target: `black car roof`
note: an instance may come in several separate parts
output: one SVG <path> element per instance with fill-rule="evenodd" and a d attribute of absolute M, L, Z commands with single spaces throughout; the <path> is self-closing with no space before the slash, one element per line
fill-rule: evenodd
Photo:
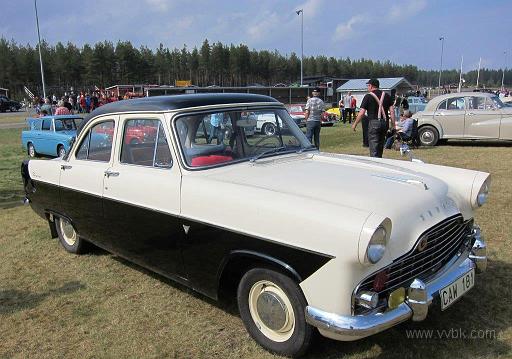
<path fill-rule="evenodd" d="M 234 93 L 215 93 L 213 94 L 191 94 L 177 95 L 159 96 L 117 101 L 99 107 L 89 114 L 79 126 L 78 133 L 82 129 L 91 118 L 101 115 L 112 113 L 142 111 L 167 111 L 188 108 L 203 106 L 243 103 L 252 103 L 271 102 L 280 103 L 275 99 L 268 96 L 254 94 Z"/>

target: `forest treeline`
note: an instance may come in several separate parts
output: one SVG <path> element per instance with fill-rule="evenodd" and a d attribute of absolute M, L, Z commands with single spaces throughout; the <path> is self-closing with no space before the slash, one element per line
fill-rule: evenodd
<path fill-rule="evenodd" d="M 245 44 L 227 45 L 218 42 L 210 44 L 207 39 L 200 47 L 172 49 L 160 45 L 156 50 L 143 46 L 136 48 L 128 41 L 119 41 L 115 43 L 108 41 L 99 42 L 93 45 L 85 44 L 81 48 L 69 42 L 65 44 L 59 42 L 54 45 L 43 42 L 41 47 L 44 67 L 45 81 L 48 88 L 67 90 L 71 87 L 77 89 L 97 87 L 102 88 L 116 84 L 174 84 L 176 80 L 191 80 L 192 84 L 199 86 L 217 85 L 222 86 L 244 86 L 252 84 L 273 85 L 277 83 L 293 84 L 300 81 L 300 57 L 293 53 L 285 55 L 275 51 L 249 49 Z M 304 57 L 304 76 L 322 75 L 343 78 L 404 77 L 413 84 L 428 87 L 437 86 L 439 73 L 437 70 L 423 70 L 413 65 L 399 65 L 386 61 L 328 57 L 320 55 Z M 0 87 L 8 88 L 13 96 L 23 96 L 23 85 L 27 87 L 37 94 L 41 93 L 41 81 L 38 48 L 30 45 L 21 45 L 12 40 L 0 38 Z M 502 70 L 482 69 L 480 73 L 480 84 L 489 87 L 501 86 Z M 458 70 L 443 70 L 442 79 L 443 84 L 457 84 L 459 80 Z M 473 70 L 463 74 L 467 85 L 476 85 L 477 71 Z M 505 84 L 509 86 L 512 82 L 512 70 L 507 70 L 505 74 Z"/>

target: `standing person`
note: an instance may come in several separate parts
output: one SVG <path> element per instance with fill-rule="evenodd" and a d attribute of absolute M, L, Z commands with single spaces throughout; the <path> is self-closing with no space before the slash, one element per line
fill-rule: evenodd
<path fill-rule="evenodd" d="M 54 114 L 57 115 L 69 115 L 71 114 L 69 110 L 65 105 L 65 104 L 64 100 L 59 100 Z"/>
<path fill-rule="evenodd" d="M 211 130 L 208 141 L 209 144 L 210 143 L 211 143 L 215 137 L 217 140 L 217 144 L 222 144 L 224 140 L 224 130 L 225 126 L 224 121 L 224 114 L 222 113 L 214 113 L 210 115 L 210 123 L 212 127 Z"/>
<path fill-rule="evenodd" d="M 86 111 L 86 102 L 85 97 L 83 92 L 81 92 L 79 100 L 80 109 L 80 113 L 85 113 Z"/>
<path fill-rule="evenodd" d="M 85 97 L 86 113 L 89 113 L 91 108 L 91 98 L 89 94 L 90 93 L 86 93 Z"/>
<path fill-rule="evenodd" d="M 399 95 L 393 96 L 393 90 L 396 94 L 396 89 L 394 89 L 393 88 L 391 98 L 392 96 L 392 101 L 394 101 L 394 107 L 395 115 L 395 119 L 399 119 L 401 114 L 400 111 L 401 113 L 400 109 L 402 101 L 402 97 Z"/>
<path fill-rule="evenodd" d="M 349 123 L 353 122 L 351 121 L 353 120 L 355 121 L 356 114 L 355 116 L 356 110 L 357 101 L 355 97 L 356 96 L 351 96 L 350 109 L 350 114 L 351 116 L 349 120 Z"/>
<path fill-rule="evenodd" d="M 305 114 L 306 126 L 307 130 L 305 135 L 312 144 L 314 139 L 314 144 L 319 150 L 320 144 L 321 116 L 325 109 L 325 105 L 323 101 L 319 98 L 320 94 L 320 88 L 316 87 L 312 92 L 312 97 L 308 99 L 305 108 Z"/>
<path fill-rule="evenodd" d="M 44 104 L 40 107 L 40 110 L 41 112 L 46 111 L 47 114 L 49 115 L 53 114 L 51 103 L 49 98 L 45 98 L 44 100 Z"/>
<path fill-rule="evenodd" d="M 347 117 L 347 116 L 350 112 L 351 100 L 352 99 L 351 92 L 348 92 L 343 98 L 343 114 L 342 119 L 343 123 L 346 123 Z"/>
<path fill-rule="evenodd" d="M 356 131 L 357 124 L 362 120 L 363 116 L 367 113 L 369 122 L 368 129 L 368 137 L 370 153 L 370 157 L 377 157 L 381 158 L 383 153 L 385 137 L 387 131 L 389 127 L 388 111 L 390 110 L 392 128 L 395 128 L 395 120 L 394 107 L 390 95 L 384 92 L 379 89 L 380 84 L 377 79 L 372 78 L 367 83 L 369 93 L 364 96 L 361 104 L 359 113 L 352 127 L 353 131 Z"/>

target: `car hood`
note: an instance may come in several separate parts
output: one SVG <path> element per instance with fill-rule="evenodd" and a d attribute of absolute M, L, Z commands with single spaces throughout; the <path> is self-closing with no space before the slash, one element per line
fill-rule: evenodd
<path fill-rule="evenodd" d="M 314 216 L 320 206 L 327 207 L 339 212 L 339 225 L 353 213 L 361 213 L 374 214 L 389 218 L 393 223 L 392 240 L 395 244 L 396 255 L 402 254 L 409 250 L 424 231 L 448 217 L 460 213 L 455 200 L 451 198 L 448 185 L 443 181 L 424 172 L 405 168 L 400 165 L 409 162 L 396 160 L 385 163 L 366 157 L 320 153 L 265 158 L 244 166 L 227 166 L 221 171 L 212 173 L 210 179 L 216 180 L 267 192 L 262 198 L 272 198 L 272 194 L 288 194 L 293 198 L 300 197 L 301 208 L 291 208 L 284 210 L 288 203 L 273 203 L 277 206 L 282 206 L 282 211 L 306 212 L 307 216 Z"/>

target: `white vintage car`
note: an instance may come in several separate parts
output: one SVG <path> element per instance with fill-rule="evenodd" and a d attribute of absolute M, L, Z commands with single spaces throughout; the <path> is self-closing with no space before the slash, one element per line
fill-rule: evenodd
<path fill-rule="evenodd" d="M 81 124 L 76 141 L 66 157 L 53 160 L 30 160 L 21 164 L 27 203 L 48 223 L 52 237 L 58 237 L 64 249 L 72 253 L 80 253 L 93 244 L 216 299 L 225 294 L 236 298 L 243 322 L 251 336 L 263 347 L 275 353 L 295 356 L 305 353 L 315 327 L 326 337 L 346 341 L 363 338 L 408 320 L 420 321 L 425 319 L 431 306 L 447 309 L 476 284 L 475 272 L 486 270 L 486 247 L 472 213 L 486 202 L 490 184 L 488 173 L 414 162 L 371 158 L 318 152 L 307 140 L 281 103 L 269 97 L 249 94 L 198 94 L 158 97 L 121 101 L 98 108 Z M 275 134 L 246 137 L 247 111 L 262 117 L 271 116 L 277 119 Z M 206 123 L 214 113 L 221 113 L 230 123 L 230 131 L 212 141 Z M 132 143 L 125 138 L 135 124 L 144 125 L 148 134 L 142 142 Z M 91 140 L 98 132 L 108 135 L 109 143 L 100 145 Z"/>

